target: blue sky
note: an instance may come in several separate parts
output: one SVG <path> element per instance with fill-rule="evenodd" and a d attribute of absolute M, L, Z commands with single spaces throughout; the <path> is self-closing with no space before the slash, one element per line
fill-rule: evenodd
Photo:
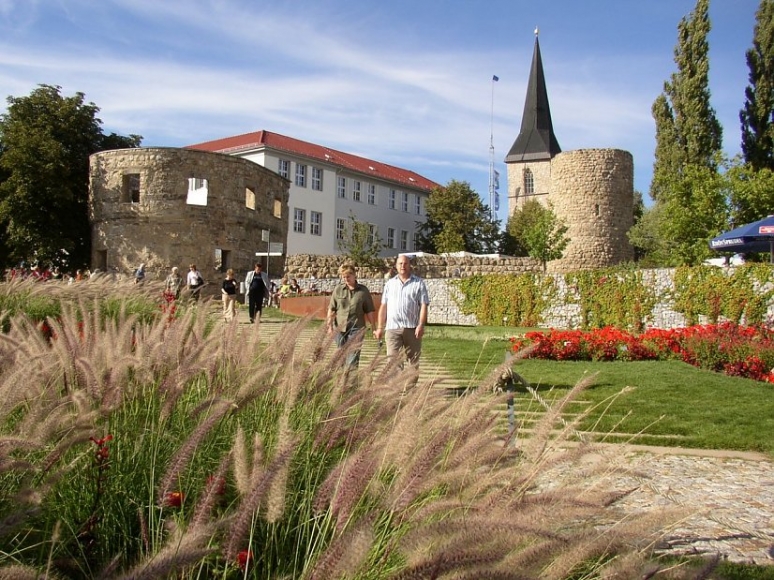
<path fill-rule="evenodd" d="M 142 135 L 145 146 L 179 146 L 264 129 L 411 169 L 443 185 L 452 179 L 467 181 L 488 202 L 489 144 L 493 134 L 496 167 L 501 175 L 501 218 L 505 218 L 505 155 L 518 135 L 537 26 L 555 131 L 563 150 L 614 146 L 632 152 L 635 164 L 635 187 L 648 196 L 655 144 L 651 105 L 675 67 L 673 56 L 679 20 L 694 10 L 694 0 L 309 0 L 0 0 L 0 112 L 5 111 L 7 96 L 26 96 L 39 84 L 60 85 L 65 96 L 80 92 L 99 107 L 104 131 Z M 739 115 L 747 82 L 745 52 L 751 45 L 758 0 L 711 0 L 710 85 L 713 106 L 724 129 L 724 148 L 730 156 L 740 151 Z"/>

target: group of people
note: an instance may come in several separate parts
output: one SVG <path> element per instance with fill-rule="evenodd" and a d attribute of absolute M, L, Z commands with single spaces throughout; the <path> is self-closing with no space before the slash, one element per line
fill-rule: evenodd
<path fill-rule="evenodd" d="M 337 345 L 342 347 L 352 340 L 362 341 L 368 324 L 376 340 L 386 343 L 387 357 L 400 357 L 400 367 L 406 362 L 413 367 L 418 366 L 428 314 L 429 294 L 424 280 L 413 273 L 409 257 L 401 254 L 395 264 L 396 274 L 385 282 L 380 306 L 377 313 L 369 289 L 357 281 L 354 267 L 347 265 L 340 266 L 339 272 L 342 281 L 332 292 L 326 320 L 328 332 L 333 334 Z M 359 365 L 360 349 L 356 345 L 347 356 L 346 364 L 352 367 Z"/>
<path fill-rule="evenodd" d="M 405 362 L 414 367 L 418 366 L 428 314 L 429 294 L 424 280 L 413 273 L 410 258 L 401 254 L 385 279 L 380 308 L 376 310 L 369 288 L 358 282 L 355 268 L 347 263 L 339 268 L 340 282 L 332 291 L 327 311 L 326 326 L 338 347 L 342 348 L 352 341 L 363 341 L 368 325 L 375 339 L 385 344 L 387 357 L 401 357 L 401 368 Z M 260 321 L 264 305 L 275 299 L 271 282 L 261 263 L 257 262 L 245 278 L 244 285 L 250 322 Z M 241 287 L 230 268 L 221 286 L 224 319 L 229 322 L 236 317 L 236 301 Z M 195 264 L 191 264 L 185 283 L 196 301 L 204 281 Z M 166 280 L 165 291 L 178 298 L 183 285 L 183 279 L 175 266 Z M 302 290 L 296 279 L 284 277 L 276 293 L 279 297 L 293 293 L 301 294 Z M 359 363 L 361 349 L 355 344 L 346 357 L 346 366 L 356 367 Z"/>

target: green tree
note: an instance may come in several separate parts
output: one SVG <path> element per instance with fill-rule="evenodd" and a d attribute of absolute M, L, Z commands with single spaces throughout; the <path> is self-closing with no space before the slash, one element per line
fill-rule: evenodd
<path fill-rule="evenodd" d="M 105 135 L 101 129 L 101 120 L 96 116 L 99 110 L 93 103 L 84 104 L 84 93 L 65 98 L 58 86 L 41 85 L 27 97 L 8 97 L 8 110 L 0 118 L 0 245 L 0 256 L 6 265 L 19 260 L 64 263 L 72 267 L 88 266 L 90 258 L 90 230 L 87 211 L 90 155 L 105 148 L 137 147 L 141 140 L 140 136 L 121 137 L 115 134 Z"/>
<path fill-rule="evenodd" d="M 433 189 L 428 198 L 426 209 L 426 221 L 420 225 L 418 239 L 419 249 L 431 253 L 440 253 L 464 251 L 475 253 L 493 253 L 498 251 L 502 236 L 499 230 L 499 222 L 490 220 L 490 210 L 467 182 L 452 180 L 446 186 Z"/>
<path fill-rule="evenodd" d="M 728 220 L 727 198 L 728 200 L 727 181 L 723 176 L 713 169 L 696 165 L 687 165 L 684 169 L 683 174 L 675 183 L 668 197 L 658 202 L 663 213 L 657 229 L 659 236 L 670 252 L 665 265 L 675 266 L 684 265 L 697 265 L 713 254 L 708 245 L 708 240 L 727 228 Z"/>
<path fill-rule="evenodd" d="M 561 258 L 569 240 L 565 235 L 568 229 L 566 225 L 558 218 L 550 205 L 547 207 L 535 200 L 526 201 L 521 209 L 513 213 L 508 223 L 508 232 L 516 242 L 520 251 L 516 255 L 527 255 L 540 261 L 545 272 L 548 261 L 555 260 Z"/>
<path fill-rule="evenodd" d="M 656 124 L 656 147 L 651 196 L 660 208 L 649 217 L 651 222 L 658 219 L 658 223 L 650 223 L 657 237 L 659 250 L 668 249 L 670 256 L 663 256 L 671 265 L 696 263 L 708 254 L 707 239 L 718 232 L 718 225 L 727 220 L 727 190 L 718 178 L 718 168 L 722 161 L 722 129 L 710 104 L 710 93 L 708 85 L 709 64 L 707 36 L 711 28 L 708 11 L 710 0 L 697 0 L 694 11 L 678 24 L 678 42 L 674 52 L 677 70 L 664 85 L 664 91 L 654 102 L 652 111 Z"/>
<path fill-rule="evenodd" d="M 729 226 L 738 226 L 761 219 L 774 212 L 774 170 L 764 166 L 756 171 L 749 163 L 732 162 L 725 174 L 730 192 L 730 221 Z"/>
<path fill-rule="evenodd" d="M 383 266 L 383 261 L 379 258 L 379 254 L 384 247 L 378 234 L 370 224 L 358 220 L 353 212 L 350 212 L 348 227 L 345 227 L 343 239 L 338 240 L 338 248 L 344 255 L 349 263 L 357 267 L 370 267 L 377 268 Z"/>
<path fill-rule="evenodd" d="M 745 161 L 755 170 L 765 169 L 774 170 L 774 0 L 761 0 L 756 16 L 756 24 L 754 29 L 753 46 L 746 53 L 749 76 L 749 84 L 745 90 L 745 104 L 740 113 L 742 136 L 741 146 Z"/>

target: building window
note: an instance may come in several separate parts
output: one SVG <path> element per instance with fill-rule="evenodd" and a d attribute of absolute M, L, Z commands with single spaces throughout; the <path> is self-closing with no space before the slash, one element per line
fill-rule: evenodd
<path fill-rule="evenodd" d="M 294 208 L 294 214 L 293 231 L 296 233 L 305 233 L 305 226 L 306 212 L 304 209 Z"/>
<path fill-rule="evenodd" d="M 408 212 L 409 210 L 409 196 L 407 192 L 401 192 L 401 208 L 403 212 Z"/>
<path fill-rule="evenodd" d="M 231 266 L 231 251 L 220 248 L 215 248 L 214 255 L 214 266 L 217 271 L 222 272 L 226 272 Z"/>
<path fill-rule="evenodd" d="M 207 206 L 208 186 L 208 180 L 203 178 L 188 178 L 188 190 L 186 203 L 190 205 Z"/>
<path fill-rule="evenodd" d="M 336 240 L 344 240 L 345 236 L 345 218 L 336 218 Z"/>
<path fill-rule="evenodd" d="M 353 180 L 352 198 L 354 201 L 361 202 L 361 182 L 356 180 Z"/>
<path fill-rule="evenodd" d="M 395 229 L 393 228 L 388 228 L 387 232 L 387 236 L 386 247 L 391 249 L 395 247 Z"/>
<path fill-rule="evenodd" d="M 250 209 L 255 210 L 256 198 L 255 189 L 249 186 L 245 188 L 245 203 L 246 207 Z"/>
<path fill-rule="evenodd" d="M 404 251 L 408 250 L 408 231 L 404 230 L 401 230 L 400 241 L 400 250 Z"/>
<path fill-rule="evenodd" d="M 310 211 L 310 234 L 313 235 L 320 236 L 321 234 L 322 213 L 314 211 Z"/>
<path fill-rule="evenodd" d="M 368 187 L 368 204 L 371 205 L 376 205 L 376 186 L 373 184 L 369 184 Z"/>
<path fill-rule="evenodd" d="M 337 197 L 342 199 L 346 198 L 346 178 L 342 177 L 337 177 Z"/>
<path fill-rule="evenodd" d="M 290 165 L 290 161 L 283 159 L 278 159 L 278 174 L 285 179 L 289 179 Z"/>
<path fill-rule="evenodd" d="M 276 218 L 282 218 L 282 200 L 278 198 L 275 198 L 273 204 L 273 216 Z"/>
<path fill-rule="evenodd" d="M 415 231 L 413 235 L 413 241 L 412 239 L 413 246 L 412 250 L 416 252 L 419 248 L 419 232 Z"/>
<path fill-rule="evenodd" d="M 396 207 L 396 190 L 392 189 L 389 190 L 388 204 L 388 208 L 394 210 Z"/>
<path fill-rule="evenodd" d="M 125 203 L 139 203 L 140 195 L 140 173 L 133 173 L 131 174 L 126 174 L 122 176 L 122 187 L 120 197 L 120 202 Z"/>
<path fill-rule="evenodd" d="M 306 187 L 306 172 L 307 166 L 302 164 L 297 163 L 296 166 L 295 180 L 295 184 L 300 187 Z"/>
<path fill-rule="evenodd" d="M 416 215 L 421 215 L 421 197 L 418 193 L 415 196 L 415 202 L 414 206 Z"/>
<path fill-rule="evenodd" d="M 378 235 L 378 230 L 377 225 L 373 224 L 368 224 L 367 244 L 372 246 L 376 243 L 376 239 Z"/>
<path fill-rule="evenodd" d="M 534 178 L 533 174 L 529 168 L 526 168 L 523 173 L 524 185 L 524 195 L 532 195 L 535 193 L 534 186 Z"/>
<path fill-rule="evenodd" d="M 311 189 L 318 191 L 323 191 L 323 172 L 322 168 L 312 167 L 311 180 Z"/>

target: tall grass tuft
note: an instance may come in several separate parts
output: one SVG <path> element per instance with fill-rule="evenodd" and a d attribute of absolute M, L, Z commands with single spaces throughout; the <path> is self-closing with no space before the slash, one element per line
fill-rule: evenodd
<path fill-rule="evenodd" d="M 298 340 L 308 321 L 291 324 L 269 341 L 263 340 L 261 324 L 243 328 L 208 317 L 206 302 L 170 317 L 162 312 L 139 314 L 127 305 L 138 299 L 135 290 L 105 286 L 91 295 L 47 297 L 57 302 L 56 314 L 45 318 L 48 332 L 21 310 L 7 314 L 8 330 L 0 336 L 0 561 L 0 576 L 79 578 L 476 578 L 557 578 L 605 576 L 631 577 L 653 569 L 652 548 L 671 515 L 666 511 L 631 523 L 615 511 L 614 458 L 590 461 L 612 451 L 575 440 L 574 424 L 562 423 L 561 408 L 587 386 L 581 381 L 521 446 L 514 445 L 505 425 L 504 398 L 483 387 L 454 398 L 381 358 L 352 374 L 342 370 L 342 356 L 323 331 L 305 333 L 312 338 Z M 2 292 L 42 292 L 21 285 Z"/>

